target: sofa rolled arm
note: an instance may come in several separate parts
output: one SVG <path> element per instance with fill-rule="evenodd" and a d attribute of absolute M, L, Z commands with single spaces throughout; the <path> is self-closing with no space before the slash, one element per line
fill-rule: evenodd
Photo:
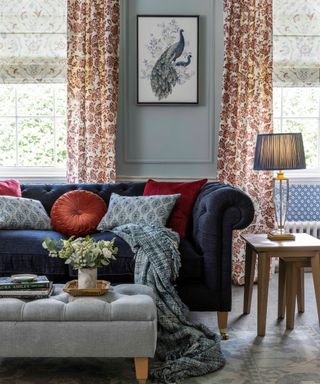
<path fill-rule="evenodd" d="M 232 231 L 235 229 L 242 229 L 248 226 L 252 222 L 254 215 L 254 209 L 253 204 L 249 196 L 240 190 L 231 186 L 220 183 L 207 183 L 200 193 L 195 203 L 193 210 L 193 216 L 192 239 L 194 244 L 198 251 L 203 255 L 204 261 L 204 278 L 206 286 L 212 290 L 219 291 L 223 294 L 227 290 L 231 294 L 231 277 L 232 255 Z M 230 310 L 231 300 L 223 302 L 222 298 L 221 310 Z"/>

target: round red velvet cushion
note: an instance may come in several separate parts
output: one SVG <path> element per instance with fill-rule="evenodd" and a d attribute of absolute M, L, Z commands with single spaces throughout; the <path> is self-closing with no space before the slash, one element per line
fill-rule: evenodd
<path fill-rule="evenodd" d="M 83 236 L 95 232 L 97 226 L 108 209 L 103 199 L 94 193 L 82 190 L 77 190 L 66 193 L 56 200 L 51 210 L 51 219 L 53 228 L 57 231 L 70 236 L 74 235 L 77 236 Z"/>

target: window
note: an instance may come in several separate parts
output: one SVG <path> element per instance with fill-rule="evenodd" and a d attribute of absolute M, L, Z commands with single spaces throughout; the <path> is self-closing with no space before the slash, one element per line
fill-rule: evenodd
<path fill-rule="evenodd" d="M 6 85 L 0 84 L 0 166 L 21 167 L 40 167 L 44 166 L 57 167 L 64 167 L 66 160 L 66 86 L 58 84 L 15 84 Z"/>
<path fill-rule="evenodd" d="M 0 1 L 0 158 L 0 177 L 15 177 L 31 179 L 44 177 L 50 180 L 57 175 L 64 179 L 66 160 L 66 87 L 67 25 L 67 0 L 21 0 L 17 1 Z"/>
<path fill-rule="evenodd" d="M 307 168 L 314 170 L 320 168 L 320 88 L 318 87 L 274 87 L 273 98 L 274 132 L 279 133 L 301 132 L 303 135 Z"/>
<path fill-rule="evenodd" d="M 274 116 L 274 132 L 302 132 L 305 150 L 307 170 L 292 171 L 294 175 L 313 178 L 319 176 L 320 166 L 320 58 L 319 54 L 320 32 L 320 1 L 286 0 L 273 0 L 273 60 L 274 106 L 273 110 Z"/>

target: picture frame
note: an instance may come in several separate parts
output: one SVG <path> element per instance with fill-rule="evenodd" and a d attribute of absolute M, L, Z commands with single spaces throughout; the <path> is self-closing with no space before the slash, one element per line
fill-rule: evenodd
<path fill-rule="evenodd" d="M 199 104 L 199 15 L 137 15 L 137 105 Z"/>

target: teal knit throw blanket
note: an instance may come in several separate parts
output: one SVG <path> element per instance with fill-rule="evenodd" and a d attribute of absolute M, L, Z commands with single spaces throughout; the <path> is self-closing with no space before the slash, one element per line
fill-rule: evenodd
<path fill-rule="evenodd" d="M 144 284 L 153 288 L 156 299 L 158 318 L 158 337 L 156 353 L 157 361 L 151 368 L 151 375 L 155 382 L 169 384 L 181 382 L 184 378 L 203 375 L 214 371 L 222 367 L 225 363 L 220 347 L 220 337 L 201 324 L 194 324 L 187 318 L 188 310 L 179 297 L 174 286 L 174 282 L 178 276 L 180 265 L 180 254 L 178 250 L 179 238 L 176 233 L 167 228 L 144 225 L 127 224 L 115 228 L 111 231 L 127 242 L 135 254 L 135 283 Z"/>

